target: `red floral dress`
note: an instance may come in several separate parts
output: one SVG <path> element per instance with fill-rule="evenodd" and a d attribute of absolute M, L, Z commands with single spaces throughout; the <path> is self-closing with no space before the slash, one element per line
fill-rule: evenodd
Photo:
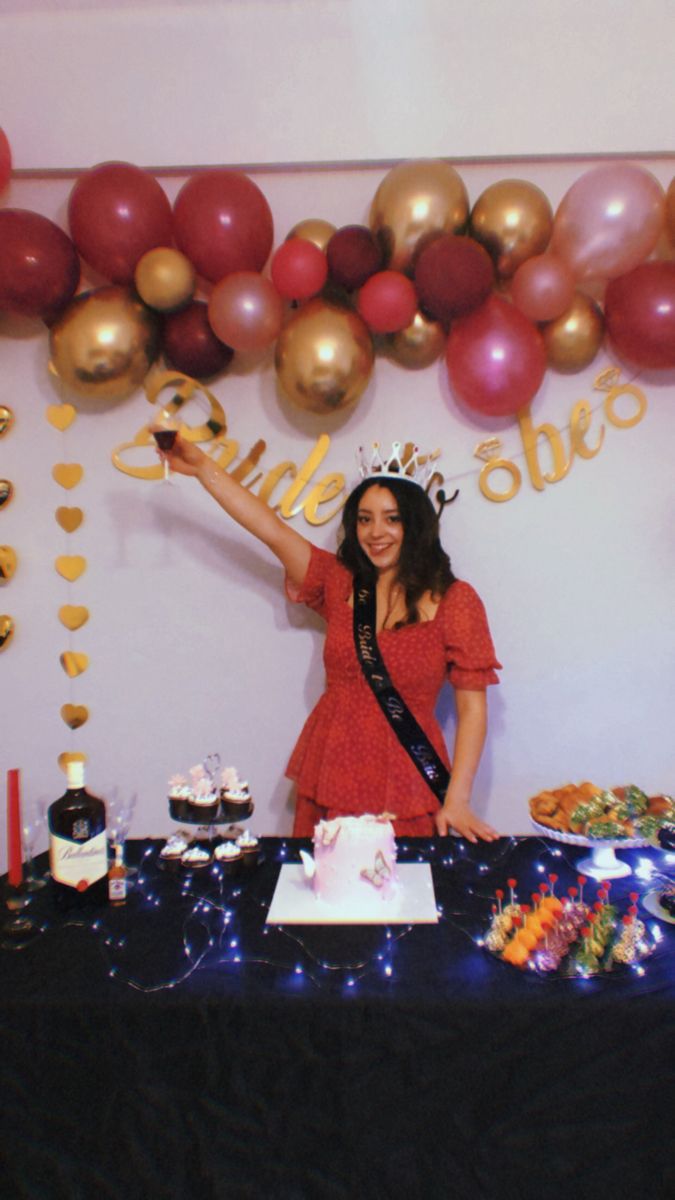
<path fill-rule="evenodd" d="M 308 573 L 299 589 L 287 584 L 289 599 L 307 604 L 328 622 L 324 652 L 327 689 L 306 721 L 285 772 L 296 783 L 299 800 L 306 798 L 331 815 L 390 812 L 405 822 L 437 811 L 439 804 L 390 727 L 362 673 L 353 641 L 352 575 L 328 552 L 313 546 Z M 378 644 L 393 683 L 444 762 L 450 765 L 443 735 L 435 716 L 436 701 L 446 677 L 456 689 L 480 690 L 498 681 L 494 668 L 499 668 L 482 602 L 470 584 L 458 580 L 447 590 L 432 620 L 378 633 Z"/>

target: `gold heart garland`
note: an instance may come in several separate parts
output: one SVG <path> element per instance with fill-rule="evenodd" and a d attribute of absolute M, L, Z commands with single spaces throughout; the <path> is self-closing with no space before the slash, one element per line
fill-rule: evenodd
<path fill-rule="evenodd" d="M 83 521 L 84 515 L 81 509 L 77 507 L 73 507 L 59 506 L 55 512 L 55 516 L 58 523 L 65 532 L 71 533 L 76 531 Z"/>
<path fill-rule="evenodd" d="M 57 463 L 52 470 L 52 476 L 57 483 L 65 489 L 69 490 L 75 487 L 81 480 L 84 474 L 82 466 L 76 463 Z"/>
<path fill-rule="evenodd" d="M 12 498 L 14 493 L 14 489 L 12 483 L 6 479 L 0 479 L 0 509 L 7 505 L 8 505 Z"/>
<path fill-rule="evenodd" d="M 89 611 L 85 606 L 63 605 L 59 610 L 58 615 L 61 622 L 65 627 L 71 631 L 75 631 L 83 626 L 89 620 Z"/>
<path fill-rule="evenodd" d="M 88 709 L 83 705 L 76 705 L 67 703 L 62 706 L 60 711 L 62 719 L 72 730 L 76 730 L 85 724 L 88 719 L 89 715 Z"/>
<path fill-rule="evenodd" d="M 71 425 L 77 414 L 76 410 L 70 403 L 49 405 L 45 412 L 46 419 L 55 428 L 63 432 Z"/>
<path fill-rule="evenodd" d="M 13 636 L 15 627 L 13 617 L 6 615 L 0 615 L 0 652 L 6 649 Z"/>
<path fill-rule="evenodd" d="M 76 581 L 83 573 L 86 569 L 87 565 L 87 561 L 83 556 L 75 555 L 61 555 L 55 561 L 55 567 L 58 573 L 64 578 L 70 582 Z"/>
<path fill-rule="evenodd" d="M 60 655 L 60 662 L 65 672 L 70 678 L 74 678 L 87 670 L 89 663 L 88 655 L 84 653 L 72 651 L 66 651 Z"/>

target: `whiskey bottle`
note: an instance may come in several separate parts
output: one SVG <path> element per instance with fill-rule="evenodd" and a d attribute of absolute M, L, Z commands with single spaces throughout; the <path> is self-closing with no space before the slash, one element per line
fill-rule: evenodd
<path fill-rule="evenodd" d="M 48 808 L 50 869 L 54 901 L 58 908 L 69 908 L 92 904 L 105 904 L 108 896 L 108 867 L 105 804 L 101 799 L 89 793 L 84 786 L 84 765 L 80 762 L 67 762 L 67 791 Z"/>

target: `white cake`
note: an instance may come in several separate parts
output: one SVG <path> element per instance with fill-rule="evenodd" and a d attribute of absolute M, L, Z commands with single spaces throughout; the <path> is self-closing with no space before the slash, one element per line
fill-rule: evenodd
<path fill-rule="evenodd" d="M 342 817 L 319 822 L 314 831 L 314 873 L 312 882 L 315 893 L 322 902 L 350 911 L 369 913 L 394 903 L 398 895 L 398 879 L 396 871 L 396 846 L 393 827 L 388 817 L 364 815 L 357 817 Z"/>

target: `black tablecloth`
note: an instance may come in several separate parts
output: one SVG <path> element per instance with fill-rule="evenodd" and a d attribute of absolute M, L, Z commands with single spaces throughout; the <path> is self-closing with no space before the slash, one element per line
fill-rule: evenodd
<path fill-rule="evenodd" d="M 675 1099 L 675 934 L 672 927 L 640 913 L 662 936 L 642 975 L 627 967 L 591 979 L 550 977 L 514 970 L 479 947 L 496 889 L 515 876 L 521 900 L 554 871 L 559 892 L 576 883 L 577 851 L 531 837 L 476 847 L 450 840 L 400 843 L 399 859 L 431 861 L 440 918 L 438 926 L 280 928 L 264 925 L 281 862 L 296 861 L 301 842 L 265 839 L 259 865 L 230 880 L 210 873 L 174 874 L 158 869 L 157 843 L 131 843 L 128 858 L 140 864 L 140 877 L 125 907 L 62 917 L 53 913 L 46 891 L 31 903 L 31 912 L 44 930 L 24 949 L 0 951 L 2 1154 L 0 1195 L 41 1200 L 89 1200 L 94 1197 L 217 1200 L 274 1196 L 286 1200 L 330 1200 L 350 1196 L 516 1200 L 556 1196 L 596 1197 L 599 1187 L 618 1196 L 671 1200 L 675 1192 L 670 1140 Z M 612 897 L 625 912 L 629 890 L 648 886 L 633 878 L 612 884 Z M 654 850 L 622 852 L 625 860 L 663 862 Z"/>

